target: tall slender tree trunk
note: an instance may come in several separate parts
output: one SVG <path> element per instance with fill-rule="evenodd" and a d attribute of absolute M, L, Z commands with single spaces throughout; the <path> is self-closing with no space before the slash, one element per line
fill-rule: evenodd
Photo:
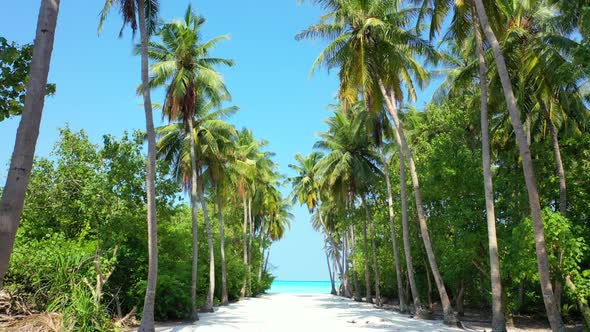
<path fill-rule="evenodd" d="M 336 295 L 336 291 L 334 279 L 334 276 L 332 272 L 332 268 L 330 264 L 330 256 L 326 246 L 325 250 L 325 253 L 328 270 L 331 284 L 331 293 L 332 295 Z M 326 236 L 325 241 L 326 245 L 328 241 Z"/>
<path fill-rule="evenodd" d="M 558 176 L 559 180 L 560 197 L 559 204 L 559 209 L 562 216 L 567 217 L 567 192 L 565 172 L 560 149 L 557 129 L 551 118 L 549 111 L 544 103 L 542 103 L 542 110 L 547 121 L 550 131 L 554 156 L 556 167 L 556 172 Z"/>
<path fill-rule="evenodd" d="M 248 259 L 247 268 L 248 272 L 247 279 L 247 287 L 246 291 L 248 296 L 252 296 L 252 255 L 253 257 L 252 251 L 252 247 L 254 235 L 253 219 L 252 214 L 252 199 L 253 198 L 249 197 L 248 202 L 248 223 L 249 227 L 248 254 Z"/>
<path fill-rule="evenodd" d="M 358 277 L 358 273 L 354 267 L 354 260 L 350 258 L 352 269 L 353 280 L 354 286 L 354 300 L 358 302 L 362 302 L 362 297 L 360 291 L 360 287 Z M 351 250 L 355 249 L 356 240 L 353 227 L 351 224 L 350 229 L 350 242 L 352 245 Z M 352 255 L 352 251 L 351 252 Z"/>
<path fill-rule="evenodd" d="M 367 220 L 363 220 L 362 230 L 363 232 L 363 257 L 364 269 L 365 279 L 366 303 L 373 303 L 372 296 L 370 278 L 369 260 L 368 247 L 367 224 Z M 362 203 L 364 207 L 366 207 L 366 203 L 364 198 Z"/>
<path fill-rule="evenodd" d="M 156 145 L 155 132 L 153 122 L 153 113 L 149 85 L 148 50 L 147 52 L 149 36 L 146 25 L 146 17 L 144 0 L 138 0 L 139 21 L 139 25 L 141 40 L 141 66 L 142 90 L 146 123 L 146 128 L 148 143 L 148 156 L 146 182 L 147 202 L 148 246 L 148 275 L 142 320 L 138 331 L 154 331 L 154 313 L 157 278 L 158 267 L 157 228 L 156 211 L 155 190 L 156 154 Z"/>
<path fill-rule="evenodd" d="M 342 280 L 344 291 L 344 296 L 350 298 L 353 296 L 352 289 L 350 282 L 349 269 L 349 250 L 348 231 L 346 231 L 343 237 L 343 253 L 342 257 L 343 261 L 343 271 Z"/>
<path fill-rule="evenodd" d="M 271 246 L 269 246 L 268 251 L 267 250 L 264 266 L 264 272 L 268 272 L 268 262 L 270 255 Z"/>
<path fill-rule="evenodd" d="M 395 127 L 397 131 L 403 147 L 408 164 L 413 185 L 416 207 L 421 233 L 429 262 L 437 287 L 443 308 L 444 319 L 444 323 L 450 325 L 457 325 L 458 321 L 456 317 L 444 285 L 444 283 L 437 264 L 429 234 L 425 215 L 423 210 L 421 192 L 417 173 L 412 153 L 410 149 L 404 134 L 403 125 L 400 121 L 397 113 L 396 102 L 396 98 L 393 94 L 392 90 L 387 91 L 383 83 L 383 81 L 379 80 L 379 86 L 386 102 L 388 111 L 392 117 L 395 123 Z"/>
<path fill-rule="evenodd" d="M 247 237 L 248 215 L 247 198 L 244 194 L 243 201 L 243 215 L 244 215 L 242 232 L 243 238 L 243 262 L 245 267 L 249 266 L 248 265 L 248 246 Z M 247 280 L 248 277 L 245 273 L 243 280 L 242 286 L 240 292 L 240 298 L 244 298 L 246 296 Z"/>
<path fill-rule="evenodd" d="M 537 259 L 540 282 L 545 306 L 549 322 L 553 331 L 564 331 L 565 327 L 555 302 L 552 286 L 544 235 L 544 229 L 538 191 L 534 171 L 530 150 L 523 128 L 512 85 L 500 45 L 489 23 L 482 0 L 474 0 L 482 28 L 492 48 L 497 67 L 511 119 L 521 157 L 532 217 L 534 229 Z"/>
<path fill-rule="evenodd" d="M 343 284 L 344 283 L 343 276 L 344 276 L 343 265 L 340 258 L 340 254 L 337 246 L 332 234 L 328 235 L 328 237 L 331 244 L 333 250 L 334 262 L 334 269 L 335 271 L 337 267 L 339 272 L 342 279 Z"/>
<path fill-rule="evenodd" d="M 262 219 L 262 225 L 261 223 L 259 234 L 260 232 L 260 248 L 259 248 L 261 256 L 260 261 L 259 267 L 257 275 L 259 281 L 261 280 L 262 276 L 262 268 L 264 256 L 264 242 L 265 238 L 264 225 L 264 219 Z"/>
<path fill-rule="evenodd" d="M 223 205 L 220 190 L 218 190 L 217 198 L 218 214 L 219 225 L 220 243 L 220 249 L 221 271 L 221 279 L 222 283 L 221 288 L 221 305 L 228 305 L 229 303 L 227 285 L 227 272 L 225 254 L 225 237 L 224 232 L 223 209 Z"/>
<path fill-rule="evenodd" d="M 384 170 L 388 199 L 388 208 L 391 232 L 392 242 L 393 251 L 394 255 L 396 275 L 396 279 L 398 291 L 400 307 L 400 312 L 407 312 L 407 306 L 405 302 L 401 268 L 399 256 L 399 251 L 397 243 L 397 239 L 395 227 L 395 217 L 394 213 L 392 192 L 388 165 L 386 156 L 384 150 L 382 143 L 379 148 Z"/>
<path fill-rule="evenodd" d="M 479 81 L 481 93 L 480 112 L 480 116 L 482 139 L 482 162 L 483 170 L 487 225 L 491 283 L 492 297 L 492 331 L 502 332 L 506 330 L 506 323 L 502 308 L 502 290 L 498 249 L 496 230 L 496 223 L 493 188 L 491 165 L 490 150 L 487 83 L 487 67 L 484 56 L 483 41 L 478 20 L 474 11 L 473 18 L 477 47 L 478 60 L 479 64 Z"/>
<path fill-rule="evenodd" d="M 196 293 L 197 289 L 198 263 L 198 183 L 197 168 L 195 150 L 195 137 L 192 119 L 188 120 L 188 126 L 190 141 L 191 173 L 191 212 L 192 222 L 191 226 L 192 230 L 192 260 L 191 283 L 191 317 L 194 321 L 199 319 L 198 314 Z"/>
<path fill-rule="evenodd" d="M 333 270 L 332 274 L 336 284 L 338 280 L 338 278 L 337 280 L 338 272 L 337 268 L 338 260 L 334 254 L 332 258 L 333 259 L 332 264 Z M 336 287 L 336 295 L 341 295 L 341 284 Z"/>
<path fill-rule="evenodd" d="M 2 281 L 7 272 L 24 204 L 25 196 L 33 164 L 33 160 L 43 111 L 48 76 L 54 42 L 56 24 L 59 10 L 60 0 L 42 0 L 39 11 L 29 79 L 27 86 L 24 108 L 18 129 L 9 169 L 0 204 L 0 288 L 2 285 Z"/>
<path fill-rule="evenodd" d="M 457 310 L 457 314 L 460 318 L 464 316 L 464 296 L 465 288 L 463 279 L 461 279 L 458 292 L 455 299 L 455 306 Z"/>
<path fill-rule="evenodd" d="M 369 225 L 369 232 L 371 239 L 372 256 L 373 270 L 375 277 L 374 276 L 375 291 L 375 295 L 377 304 L 380 308 L 382 305 L 380 293 L 380 276 L 377 258 L 377 250 L 375 240 L 375 234 L 374 223 L 370 209 L 366 202 L 366 199 L 364 199 L 364 205 Z"/>
<path fill-rule="evenodd" d="M 433 310 L 432 290 L 432 284 L 431 280 L 430 271 L 428 264 L 425 260 L 424 263 L 427 279 L 427 294 L 428 308 L 429 310 Z"/>
<path fill-rule="evenodd" d="M 408 218 L 408 208 L 406 182 L 406 172 L 405 161 L 402 144 L 398 132 L 394 129 L 394 136 L 398 150 L 400 161 L 400 196 L 402 215 L 402 235 L 404 247 L 404 251 L 406 260 L 406 267 L 408 275 L 408 284 L 409 282 L 415 312 L 417 317 L 426 318 L 426 313 L 422 305 L 416 283 L 410 240 Z"/>
<path fill-rule="evenodd" d="M 204 184 L 202 180 L 201 165 L 197 164 L 197 174 L 200 180 L 198 188 L 199 188 L 198 195 L 199 193 L 199 198 L 203 212 L 204 219 L 208 242 L 209 256 L 209 286 L 206 300 L 205 305 L 202 310 L 205 312 L 213 312 L 213 302 L 215 287 L 215 261 L 214 252 L 213 237 L 211 225 L 208 212 L 207 203 L 204 196 Z"/>

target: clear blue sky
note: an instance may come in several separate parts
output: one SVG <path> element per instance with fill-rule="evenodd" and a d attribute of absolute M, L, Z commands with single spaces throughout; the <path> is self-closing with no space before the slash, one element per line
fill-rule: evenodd
<path fill-rule="evenodd" d="M 253 130 L 256 136 L 270 141 L 269 150 L 275 152 L 283 174 L 291 174 L 287 166 L 291 162 L 295 153 L 308 154 L 316 138 L 316 133 L 324 129 L 323 120 L 329 116 L 326 105 L 333 102 L 337 87 L 337 77 L 320 70 L 309 80 L 310 66 L 324 44 L 310 41 L 295 42 L 294 35 L 317 20 L 321 13 L 320 9 L 309 4 L 298 4 L 296 0 L 214 1 L 162 0 L 161 13 L 164 20 L 181 17 L 190 1 L 197 12 L 208 19 L 203 31 L 205 38 L 229 33 L 232 40 L 221 42 L 213 55 L 235 59 L 236 65 L 232 68 L 222 70 L 235 104 L 242 110 L 230 120 L 239 128 L 246 126 Z M 47 156 L 57 138 L 57 129 L 68 123 L 74 130 L 85 129 L 93 141 L 99 143 L 103 134 L 121 135 L 125 130 L 145 129 L 142 101 L 134 94 L 140 79 L 140 58 L 132 55 L 131 33 L 127 30 L 122 39 L 118 38 L 121 22 L 116 11 L 112 12 L 101 37 L 97 36 L 98 13 L 104 4 L 104 0 L 86 1 L 62 1 L 59 16 L 49 81 L 57 85 L 57 94 L 46 101 L 36 156 Z M 280 280 L 328 280 L 321 236 L 312 230 L 307 209 L 297 206 L 293 210 L 295 217 L 291 229 L 283 240 L 273 245 L 270 260 Z M 22 44 L 32 42 L 40 0 L 21 0 L 3 3 L 0 24 L 0 36 Z M 0 122 L 0 182 L 4 184 L 8 160 L 12 151 L 18 119 Z M 153 102 L 162 102 L 162 93 L 154 93 Z M 161 123 L 159 114 L 155 114 L 156 126 Z M 430 90 L 422 95 L 431 95 Z"/>

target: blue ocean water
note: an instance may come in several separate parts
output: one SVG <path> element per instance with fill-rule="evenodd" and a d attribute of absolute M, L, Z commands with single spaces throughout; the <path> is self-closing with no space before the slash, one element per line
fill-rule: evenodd
<path fill-rule="evenodd" d="M 331 290 L 331 285 L 330 281 L 293 281 L 275 280 L 271 285 L 271 287 L 268 293 L 296 293 L 319 294 L 329 294 Z"/>

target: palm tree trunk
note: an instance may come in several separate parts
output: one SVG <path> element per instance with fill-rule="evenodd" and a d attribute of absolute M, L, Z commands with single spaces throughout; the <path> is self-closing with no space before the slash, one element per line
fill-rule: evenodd
<path fill-rule="evenodd" d="M 336 294 L 336 290 L 334 281 L 334 277 L 332 272 L 332 268 L 330 264 L 330 256 L 326 247 L 325 249 L 325 253 L 328 270 L 331 284 L 331 294 L 334 295 Z M 325 239 L 326 244 L 327 243 L 327 239 Z"/>
<path fill-rule="evenodd" d="M 249 232 L 248 255 L 248 260 L 247 267 L 248 271 L 247 280 L 247 295 L 250 296 L 252 295 L 252 278 L 251 274 L 252 268 L 252 247 L 254 235 L 253 225 L 252 208 L 252 198 L 250 197 L 248 201 L 248 216 Z"/>
<path fill-rule="evenodd" d="M 396 99 L 391 89 L 388 93 L 381 79 L 379 81 L 379 86 L 386 102 L 388 111 L 394 120 L 396 129 L 402 144 L 409 167 L 413 186 L 417 212 L 421 233 L 429 262 L 437 287 L 443 308 L 444 322 L 449 325 L 456 325 L 458 322 L 445 288 L 444 283 L 437 264 L 429 234 L 425 216 L 422 204 L 422 200 L 418 177 L 412 153 L 407 142 L 403 129 L 403 125 L 400 121 L 397 113 L 397 109 L 395 103 Z"/>
<path fill-rule="evenodd" d="M 333 269 L 332 274 L 336 284 L 338 280 L 337 278 L 338 274 L 337 265 L 339 260 L 338 259 L 334 254 L 332 258 L 333 259 L 332 264 Z M 341 295 L 341 284 L 336 287 L 336 295 Z"/>
<path fill-rule="evenodd" d="M 492 299 L 492 331 L 502 332 L 506 331 L 506 323 L 502 308 L 502 290 L 498 249 L 496 230 L 496 222 L 492 176 L 491 167 L 488 114 L 487 73 L 487 67 L 484 56 L 483 41 L 478 21 L 474 12 L 473 14 L 473 20 L 475 28 L 475 32 L 479 65 L 479 79 L 481 94 L 480 113 L 480 117 L 482 137 L 482 160 L 486 209 L 486 215 L 488 234 L 488 238 Z"/>
<path fill-rule="evenodd" d="M 268 272 L 268 262 L 270 255 L 271 246 L 269 246 L 268 251 L 267 250 L 264 266 L 264 272 Z"/>
<path fill-rule="evenodd" d="M 430 271 L 428 264 L 425 260 L 424 263 L 427 279 L 427 294 L 428 308 L 429 310 L 433 310 L 432 290 L 432 284 L 431 280 Z"/>
<path fill-rule="evenodd" d="M 217 200 L 218 212 L 220 244 L 221 275 L 222 286 L 221 293 L 221 305 L 229 305 L 227 286 L 227 273 L 225 255 L 225 238 L 224 231 L 223 212 L 222 210 L 223 206 L 221 194 L 219 190 L 218 191 Z"/>
<path fill-rule="evenodd" d="M 202 310 L 205 312 L 213 312 L 213 302 L 215 287 L 215 263 L 214 252 L 213 237 L 212 230 L 207 208 L 207 203 L 204 196 L 204 185 L 202 180 L 201 165 L 197 165 L 197 174 L 199 178 L 199 190 L 198 192 L 201 205 L 203 212 L 208 241 L 209 257 L 209 286 L 206 300 L 205 305 Z"/>
<path fill-rule="evenodd" d="M 363 251 L 365 279 L 366 303 L 373 303 L 372 297 L 370 277 L 368 250 L 367 224 L 367 220 L 363 220 L 363 229 L 362 227 L 363 235 Z M 364 196 L 362 198 L 362 203 L 366 210 L 366 204 Z M 367 216 L 368 219 L 368 214 Z M 368 209 L 367 212 L 368 213 Z"/>
<path fill-rule="evenodd" d="M 352 297 L 352 289 L 350 284 L 349 267 L 349 250 L 348 231 L 346 231 L 343 237 L 343 253 L 342 257 L 343 261 L 343 271 L 342 280 L 344 291 L 344 296 L 350 298 Z"/>
<path fill-rule="evenodd" d="M 264 256 L 264 240 L 265 236 L 264 227 L 264 219 L 262 219 L 262 225 L 261 223 L 259 234 L 260 232 L 260 251 L 261 255 L 259 267 L 257 275 L 258 279 L 258 281 L 260 281 L 262 277 L 262 268 Z"/>
<path fill-rule="evenodd" d="M 557 130 L 550 116 L 549 112 L 544 103 L 542 103 L 541 107 L 548 124 L 550 130 L 554 155 L 555 162 L 556 166 L 556 171 L 559 179 L 560 197 L 560 202 L 559 206 L 560 212 L 562 216 L 566 217 L 567 211 L 567 198 L 566 181 L 565 172 L 561 155 Z"/>
<path fill-rule="evenodd" d="M 199 320 L 197 309 L 197 301 L 196 294 L 197 290 L 198 262 L 198 188 L 198 181 L 195 148 L 195 137 L 193 124 L 192 120 L 188 120 L 188 124 L 190 143 L 191 171 L 191 208 L 192 226 L 191 224 L 192 232 L 192 260 L 191 283 L 191 319 L 195 320 Z"/>
<path fill-rule="evenodd" d="M 351 257 L 350 261 L 351 261 L 353 279 L 354 287 L 354 300 L 358 302 L 362 301 L 362 297 L 360 291 L 360 287 L 358 277 L 358 273 L 354 267 L 354 261 Z M 356 239 L 354 233 L 354 229 L 352 225 L 350 227 L 350 242 L 352 246 L 350 250 L 354 250 L 356 242 Z"/>
<path fill-rule="evenodd" d="M 377 304 L 380 308 L 382 305 L 380 293 L 380 276 L 377 258 L 377 250 L 375 240 L 375 235 L 374 222 L 369 208 L 366 203 L 366 199 L 364 199 L 364 205 L 369 225 L 369 232 L 371 239 L 372 255 L 373 271 L 375 276 L 374 279 L 375 289 L 375 293 Z"/>
<path fill-rule="evenodd" d="M 144 108 L 146 120 L 146 128 L 148 143 L 148 157 L 146 181 L 147 203 L 148 245 L 148 274 L 142 320 L 138 331 L 154 331 L 154 311 L 158 269 L 157 244 L 157 227 L 156 212 L 155 189 L 156 155 L 156 147 L 155 132 L 153 122 L 153 113 L 149 86 L 148 61 L 148 56 L 147 51 L 149 38 L 146 23 L 145 5 L 144 0 L 138 0 L 139 21 L 139 25 L 141 40 L 141 65 L 142 91 L 144 103 Z"/>
<path fill-rule="evenodd" d="M 246 268 L 248 264 L 248 257 L 247 236 L 248 214 L 247 199 L 244 194 L 243 201 L 243 214 L 244 216 L 242 233 L 243 237 L 243 263 Z M 246 296 L 247 280 L 247 275 L 244 275 L 243 282 L 240 292 L 240 298 L 244 298 Z"/>
<path fill-rule="evenodd" d="M 394 213 L 392 192 L 390 178 L 389 173 L 389 169 L 386 156 L 384 150 L 382 143 L 379 148 L 383 165 L 387 191 L 388 199 L 388 207 L 390 223 L 392 242 L 395 264 L 397 285 L 399 297 L 400 309 L 401 313 L 407 312 L 407 306 L 405 302 L 401 268 L 399 256 L 399 251 L 397 241 L 395 226 L 395 218 Z"/>
<path fill-rule="evenodd" d="M 415 279 L 415 275 L 413 262 L 413 258 L 411 252 L 411 248 L 409 232 L 408 215 L 407 190 L 406 189 L 406 171 L 404 155 L 400 137 L 396 130 L 394 130 L 394 135 L 400 160 L 400 197 L 402 213 L 402 235 L 404 247 L 404 251 L 406 260 L 406 267 L 408 274 L 408 282 L 410 286 L 416 316 L 426 318 L 424 309 L 421 302 Z"/>
<path fill-rule="evenodd" d="M 496 63 L 516 138 L 522 160 L 524 174 L 532 217 L 534 229 L 537 260 L 540 282 L 545 306 L 549 322 L 553 331 L 563 331 L 565 328 L 560 314 L 555 303 L 554 295 L 552 287 L 544 235 L 544 229 L 538 192 L 530 150 L 522 125 L 519 112 L 506 65 L 501 48 L 495 35 L 489 24 L 488 20 L 482 0 L 475 0 L 476 7 L 481 25 L 487 39 L 491 45 Z"/>
<path fill-rule="evenodd" d="M 340 272 L 341 277 L 344 276 L 343 266 L 341 261 L 340 258 L 340 254 L 333 237 L 331 233 L 328 237 L 332 247 L 334 259 L 334 269 L 338 268 L 338 272 Z"/>
<path fill-rule="evenodd" d="M 30 76 L 27 88 L 24 108 L 18 129 L 10 165 L 0 203 L 0 287 L 2 287 L 2 281 L 8 270 L 11 255 L 24 204 L 25 196 L 33 164 L 33 160 L 40 126 L 46 92 L 47 80 L 54 42 L 56 24 L 59 10 L 60 0 L 41 0 L 36 31 L 36 35 L 30 69 Z"/>

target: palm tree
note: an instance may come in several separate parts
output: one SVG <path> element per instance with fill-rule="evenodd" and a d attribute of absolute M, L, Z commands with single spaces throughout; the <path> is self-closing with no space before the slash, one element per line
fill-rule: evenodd
<path fill-rule="evenodd" d="M 191 294 L 191 314 L 193 319 L 198 319 L 196 304 L 196 291 L 198 256 L 198 218 L 197 203 L 200 199 L 203 208 L 210 245 L 210 258 L 212 254 L 212 238 L 206 204 L 199 190 L 199 168 L 196 154 L 198 149 L 195 145 L 196 140 L 193 122 L 198 102 L 202 103 L 205 95 L 211 102 L 207 105 L 199 105 L 202 109 L 219 105 L 225 99 L 229 99 L 227 90 L 220 75 L 216 72 L 213 66 L 217 64 L 224 64 L 230 66 L 234 63 L 230 60 L 209 57 L 209 53 L 218 41 L 227 39 L 227 36 L 220 36 L 202 43 L 200 33 L 205 22 L 203 17 L 195 14 L 189 4 L 183 20 L 173 21 L 164 25 L 160 31 L 162 43 L 150 42 L 148 56 L 155 61 L 152 67 L 153 76 L 150 81 L 150 87 L 157 87 L 168 83 L 163 111 L 170 121 L 181 120 L 185 127 L 185 131 L 189 134 L 191 165 L 191 177 L 192 244 L 193 248 Z M 205 310 L 211 310 L 214 287 L 214 270 L 210 271 L 210 285 Z M 210 265 L 215 264 L 211 260 Z"/>
<path fill-rule="evenodd" d="M 511 81 L 501 47 L 496 36 L 489 23 L 485 8 L 482 0 L 474 0 L 480 23 L 486 37 L 491 46 L 493 53 L 504 94 L 522 161 L 523 169 L 535 233 L 535 243 L 539 275 L 544 302 L 547 314 L 552 330 L 557 331 L 565 330 L 565 328 L 558 309 L 556 305 L 550 275 L 548 257 L 546 250 L 543 221 L 542 217 L 538 191 L 535 176 L 530 149 L 523 128 L 517 103 Z"/>
<path fill-rule="evenodd" d="M 329 210 L 322 207 L 321 204 L 320 183 L 321 181 L 316 173 L 317 168 L 317 164 L 323 157 L 322 152 L 312 152 L 309 156 L 305 157 L 300 154 L 295 154 L 295 159 L 299 164 L 289 164 L 290 168 L 297 172 L 295 176 L 288 178 L 288 180 L 292 185 L 292 202 L 307 206 L 309 213 L 312 214 L 312 219 L 315 230 L 323 232 L 324 236 L 326 256 L 329 266 L 329 260 L 332 255 L 335 259 L 336 263 L 339 267 L 341 275 L 343 275 L 342 264 L 339 264 L 338 253 L 331 232 L 327 227 L 328 222 L 325 223 L 325 215 Z M 334 278 L 331 273 L 330 276 L 334 295 L 336 292 L 334 285 Z M 331 254 L 327 253 L 329 248 L 334 249 Z"/>
<path fill-rule="evenodd" d="M 468 50 L 460 50 L 468 56 L 472 43 L 468 41 L 471 32 L 475 39 L 475 50 L 479 70 L 478 75 L 480 91 L 480 117 L 482 140 L 482 162 L 486 211 L 486 217 L 488 233 L 488 248 L 490 264 L 490 277 L 492 293 L 492 330 L 500 332 L 506 331 L 506 321 L 503 313 L 501 275 L 496 232 L 496 221 L 490 152 L 489 124 L 488 111 L 488 83 L 487 78 L 488 68 L 486 63 L 484 45 L 478 19 L 472 2 L 454 3 L 452 10 L 454 14 L 452 24 L 446 37 L 452 43 L 459 44 Z M 449 5 L 439 2 L 433 2 L 430 27 L 431 38 L 440 30 L 442 21 L 451 9 Z M 468 76 L 463 72 L 472 70 L 463 68 L 462 72 L 449 76 L 451 81 L 459 76 Z M 471 17 L 472 28 L 469 27 L 467 17 Z M 473 84 L 470 80 L 466 82 L 456 80 L 464 84 Z M 424 0 L 425 7 L 430 3 Z M 466 87 L 461 84 L 461 88 Z"/>
<path fill-rule="evenodd" d="M 329 128 L 327 132 L 320 133 L 320 140 L 315 144 L 316 148 L 327 151 L 326 155 L 317 165 L 317 169 L 323 182 L 321 186 L 332 192 L 336 200 L 350 206 L 359 195 L 363 200 L 368 190 L 368 184 L 380 173 L 375 152 L 371 148 L 371 138 L 366 131 L 367 127 L 358 113 L 341 110 L 336 111 L 333 117 L 327 120 Z M 372 302 L 368 251 L 368 241 L 366 232 L 367 222 L 371 220 L 371 216 L 367 213 L 367 219 L 363 223 L 363 247 L 365 270 L 366 302 Z M 373 265 L 375 274 L 378 274 L 377 267 Z"/>
<path fill-rule="evenodd" d="M 129 24 L 134 33 L 139 26 L 141 43 L 141 76 L 142 86 L 141 91 L 143 96 L 147 138 L 148 142 L 148 156 L 146 182 L 147 204 L 148 242 L 149 261 L 148 274 L 142 320 L 139 331 L 154 331 L 154 311 L 158 261 L 157 256 L 157 228 L 155 194 L 156 142 L 153 120 L 153 113 L 150 90 L 148 87 L 149 75 L 148 43 L 150 35 L 154 32 L 159 10 L 159 0 L 106 0 L 100 16 L 98 31 L 100 32 L 104 22 L 113 5 L 117 5 L 120 9 L 123 19 L 124 26 Z"/>
<path fill-rule="evenodd" d="M 30 70 L 30 76 L 27 86 L 24 109 L 19 125 L 10 165 L 0 202 L 0 288 L 3 279 L 7 272 L 22 211 L 26 192 L 32 167 L 44 103 L 45 92 L 55 36 L 55 30 L 60 4 L 60 0 L 41 0 L 37 24 L 35 41 Z"/>
<path fill-rule="evenodd" d="M 233 137 L 237 134 L 233 126 L 222 120 L 237 111 L 237 107 L 221 108 L 214 102 L 205 103 L 202 99 L 198 98 L 195 107 L 192 123 L 192 133 L 186 131 L 184 122 L 177 122 L 158 128 L 157 131 L 160 138 L 158 142 L 158 150 L 161 159 L 171 162 L 174 172 L 186 185 L 190 183 L 192 192 L 193 163 L 196 165 L 197 180 L 199 184 L 196 190 L 203 211 L 208 239 L 210 265 L 209 278 L 209 289 L 205 306 L 202 310 L 207 311 L 212 310 L 215 281 L 214 251 L 211 226 L 204 193 L 203 172 L 203 167 L 211 165 L 222 155 L 223 146 L 229 145 Z"/>
<path fill-rule="evenodd" d="M 449 324 L 456 324 L 456 318 L 436 262 L 422 205 L 421 193 L 413 157 L 405 138 L 402 125 L 397 114 L 396 102 L 402 100 L 402 85 L 407 88 L 409 97 L 415 98 L 414 79 L 420 84 L 428 79 L 427 73 L 415 59 L 418 55 L 435 60 L 437 55 L 429 43 L 421 38 L 418 30 L 405 28 L 411 23 L 411 17 L 418 11 L 412 8 L 399 9 L 396 1 L 365 1 L 357 0 L 335 1 L 318 1 L 331 11 L 322 21 L 299 34 L 296 38 L 321 38 L 328 39 L 332 42 L 325 48 L 315 61 L 312 70 L 321 65 L 329 68 L 340 67 L 340 86 L 339 95 L 345 106 L 350 104 L 360 92 L 365 96 L 365 100 L 384 100 L 387 109 L 394 122 L 399 139 L 395 141 L 403 148 L 404 154 L 408 162 L 413 185 L 422 237 L 443 306 L 444 321 Z M 413 292 L 415 305 L 417 296 Z M 419 306 L 416 311 L 421 311 Z"/>
<path fill-rule="evenodd" d="M 234 155 L 230 167 L 230 180 L 237 190 L 238 196 L 242 199 L 243 213 L 243 227 L 242 231 L 243 239 L 243 263 L 247 268 L 247 272 L 244 277 L 239 297 L 243 298 L 249 294 L 250 268 L 248 250 L 248 233 L 249 213 L 248 204 L 251 194 L 252 182 L 255 176 L 256 170 L 256 161 L 259 157 L 259 142 L 255 141 L 253 133 L 245 128 L 238 132 L 235 141 Z"/>

